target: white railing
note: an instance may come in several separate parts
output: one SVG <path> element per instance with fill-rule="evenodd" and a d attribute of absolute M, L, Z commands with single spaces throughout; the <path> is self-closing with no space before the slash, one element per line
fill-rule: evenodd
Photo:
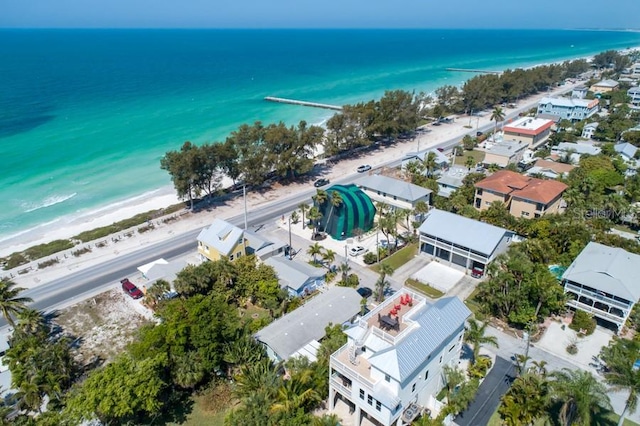
<path fill-rule="evenodd" d="M 351 388 L 348 387 L 342 384 L 341 381 L 340 377 L 335 375 L 336 374 L 332 374 L 331 379 L 331 386 L 332 386 L 341 392 L 347 397 L 351 398 L 352 397 L 352 393 Z"/>
<path fill-rule="evenodd" d="M 341 362 L 335 355 L 342 352 L 342 351 L 347 349 L 348 344 L 346 344 L 338 350 L 334 355 L 331 355 L 331 367 L 334 368 L 345 375 L 346 377 L 363 385 L 372 391 L 374 387 L 375 383 L 369 380 L 367 377 L 363 376 L 356 371 L 355 371 L 347 365 Z"/>
<path fill-rule="evenodd" d="M 565 283 L 565 288 L 573 291 L 581 295 L 587 296 L 595 301 L 599 301 L 607 304 L 615 306 L 622 309 L 629 310 L 630 308 L 629 304 L 625 304 L 603 295 L 585 289 L 575 285 L 569 283 Z"/>
<path fill-rule="evenodd" d="M 625 323 L 625 318 L 620 317 L 603 311 L 575 300 L 571 300 L 567 302 L 567 305 L 572 306 L 579 309 L 600 317 L 621 325 Z"/>

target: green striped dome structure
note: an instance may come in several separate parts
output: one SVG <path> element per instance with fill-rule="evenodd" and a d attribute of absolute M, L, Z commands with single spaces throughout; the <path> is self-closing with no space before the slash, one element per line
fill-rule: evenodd
<path fill-rule="evenodd" d="M 341 240 L 353 237 L 353 229 L 359 229 L 363 232 L 366 232 L 373 228 L 376 210 L 370 198 L 354 184 L 346 185 L 334 185 L 326 190 L 327 195 L 327 199 L 319 208 L 322 214 L 322 218 L 320 222 L 320 228 L 337 240 Z M 331 198 L 334 191 L 339 194 L 342 201 L 339 205 L 332 207 Z"/>

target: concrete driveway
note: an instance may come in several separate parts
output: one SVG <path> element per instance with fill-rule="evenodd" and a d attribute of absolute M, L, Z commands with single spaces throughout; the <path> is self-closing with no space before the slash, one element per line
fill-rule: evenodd
<path fill-rule="evenodd" d="M 510 361 L 497 356 L 494 366 L 481 384 L 475 398 L 466 410 L 458 415 L 453 422 L 459 426 L 475 426 L 488 424 L 489 420 L 499 405 L 501 397 L 507 392 L 515 378 L 515 365 Z"/>

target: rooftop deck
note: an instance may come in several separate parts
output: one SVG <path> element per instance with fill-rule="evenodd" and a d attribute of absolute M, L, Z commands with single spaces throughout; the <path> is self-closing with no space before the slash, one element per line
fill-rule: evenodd
<path fill-rule="evenodd" d="M 365 316 L 359 320 L 359 325 L 368 329 L 375 335 L 392 344 L 396 344 L 398 338 L 410 327 L 413 322 L 411 318 L 412 314 L 424 307 L 426 299 L 422 296 L 409 290 L 403 289 L 376 307 Z"/>

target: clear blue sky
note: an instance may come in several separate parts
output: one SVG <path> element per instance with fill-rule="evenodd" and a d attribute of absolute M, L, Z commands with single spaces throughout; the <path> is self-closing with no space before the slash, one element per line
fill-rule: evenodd
<path fill-rule="evenodd" d="M 98 27 L 117 28 L 124 27 L 147 28 L 349 28 L 640 28 L 640 0 L 619 0 L 607 1 L 585 0 L 540 0 L 532 1 L 504 0 L 0 0 L 0 27 Z"/>

